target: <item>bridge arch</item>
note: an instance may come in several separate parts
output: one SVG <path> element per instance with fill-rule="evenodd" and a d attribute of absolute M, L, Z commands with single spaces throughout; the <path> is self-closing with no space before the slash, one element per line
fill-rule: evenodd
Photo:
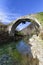
<path fill-rule="evenodd" d="M 12 37 L 15 33 L 15 30 L 16 28 L 21 22 L 24 23 L 27 21 L 29 22 L 29 21 L 34 24 L 35 27 L 35 24 L 40 32 L 41 26 L 41 25 L 36 18 L 31 17 L 27 16 L 23 17 L 22 17 L 13 22 L 12 21 L 12 25 L 10 25 L 10 34 Z"/>

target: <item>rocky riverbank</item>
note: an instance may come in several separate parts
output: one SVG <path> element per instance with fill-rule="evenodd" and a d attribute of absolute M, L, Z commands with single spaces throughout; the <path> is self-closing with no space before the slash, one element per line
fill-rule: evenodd
<path fill-rule="evenodd" d="M 7 33 L 9 32 L 1 31 L 0 32 L 0 45 L 2 43 L 6 43 L 14 41 L 17 41 L 24 38 L 25 36 L 24 35 L 16 34 L 14 35 L 16 36 L 11 36 Z M 16 32 L 15 31 L 15 33 L 16 33 Z"/>
<path fill-rule="evenodd" d="M 1 31 L 0 34 L 0 43 L 5 43 L 12 40 L 12 37 L 9 36 L 8 32 Z"/>

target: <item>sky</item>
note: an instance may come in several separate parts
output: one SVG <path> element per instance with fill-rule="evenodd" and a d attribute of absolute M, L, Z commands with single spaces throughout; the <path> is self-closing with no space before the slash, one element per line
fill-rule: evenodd
<path fill-rule="evenodd" d="M 31 24 L 31 22 L 26 22 L 25 24 L 21 23 L 15 28 L 17 29 L 15 30 L 20 31 L 25 28 Z"/>
<path fill-rule="evenodd" d="M 0 0 L 0 21 L 6 24 L 7 24 L 13 21 L 14 20 L 15 20 L 21 16 L 25 15 L 32 14 L 39 12 L 43 12 L 43 0 Z"/>

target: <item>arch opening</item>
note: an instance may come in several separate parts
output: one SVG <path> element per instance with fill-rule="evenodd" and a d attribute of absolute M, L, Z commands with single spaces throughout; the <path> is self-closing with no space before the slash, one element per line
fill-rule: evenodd
<path fill-rule="evenodd" d="M 18 31 L 20 31 L 24 29 L 32 23 L 27 21 L 23 23 L 22 21 L 18 26 L 17 26 L 15 30 Z"/>
<path fill-rule="evenodd" d="M 13 35 L 15 34 L 15 31 L 17 31 L 17 29 L 18 29 L 19 25 L 23 24 L 22 25 L 25 25 L 26 27 L 29 27 L 30 28 L 30 30 L 29 29 L 27 31 L 29 30 L 29 31 L 34 29 L 37 29 L 35 31 L 37 30 L 37 32 L 39 32 L 39 28 L 40 27 L 39 24 L 35 20 L 29 19 L 28 18 L 25 18 L 25 19 L 19 19 L 13 25 L 11 29 L 11 33 Z M 27 21 L 28 25 L 26 24 Z M 23 30 L 25 29 L 25 26 Z M 29 24 L 30 23 L 30 24 Z M 25 24 L 26 24 L 26 25 Z M 26 25 L 27 25 L 27 26 Z M 22 29 L 21 29 L 22 30 Z M 19 31 L 20 31 L 20 30 Z M 28 33 L 29 33 L 29 32 Z"/>

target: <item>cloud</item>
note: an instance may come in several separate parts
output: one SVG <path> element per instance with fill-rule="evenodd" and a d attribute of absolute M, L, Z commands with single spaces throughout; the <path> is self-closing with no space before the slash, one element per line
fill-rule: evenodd
<path fill-rule="evenodd" d="M 4 0 L 2 1 L 0 0 L 0 21 L 6 24 L 9 23 L 16 19 L 22 15 L 19 13 L 18 12 L 16 13 L 16 10 L 14 5 L 11 5 L 13 3 L 12 1 L 9 1 L 9 2 L 7 0 Z M 9 5 L 10 4 L 10 5 Z"/>
<path fill-rule="evenodd" d="M 1 12 L 0 10 L 0 18 L 1 22 L 5 23 L 6 24 L 7 24 L 21 16 L 22 15 L 17 13 L 13 13 L 9 12 L 11 13 Z"/>

